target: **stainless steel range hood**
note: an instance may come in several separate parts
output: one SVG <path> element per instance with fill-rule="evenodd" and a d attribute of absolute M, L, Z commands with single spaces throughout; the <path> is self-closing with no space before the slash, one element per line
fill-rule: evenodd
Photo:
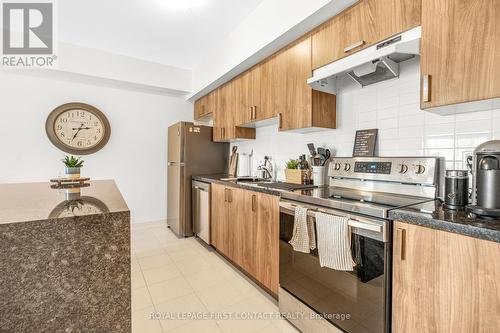
<path fill-rule="evenodd" d="M 313 76 L 307 82 L 313 89 L 334 94 L 337 92 L 337 80 L 346 75 L 350 77 L 362 87 L 382 81 L 399 77 L 399 63 L 412 58 L 419 54 L 421 31 L 419 26 L 408 31 L 346 57 L 319 68 L 313 71 Z"/>

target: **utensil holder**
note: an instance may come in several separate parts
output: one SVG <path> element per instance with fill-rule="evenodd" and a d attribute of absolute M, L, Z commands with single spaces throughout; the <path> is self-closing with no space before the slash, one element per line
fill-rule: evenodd
<path fill-rule="evenodd" d="M 313 180 L 313 184 L 317 186 L 321 186 L 326 184 L 326 166 L 312 166 L 312 172 Z"/>

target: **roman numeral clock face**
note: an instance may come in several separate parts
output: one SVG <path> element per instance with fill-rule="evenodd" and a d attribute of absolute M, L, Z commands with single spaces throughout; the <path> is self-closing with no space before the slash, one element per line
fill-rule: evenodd
<path fill-rule="evenodd" d="M 49 116 L 46 123 L 46 128 L 47 134 L 51 142 L 57 147 L 66 152 L 74 154 L 83 155 L 93 153 L 101 149 L 106 144 L 109 139 L 111 129 L 108 121 L 104 114 L 94 107 L 87 104 L 79 103 L 69 103 L 61 106 L 55 109 Z"/>

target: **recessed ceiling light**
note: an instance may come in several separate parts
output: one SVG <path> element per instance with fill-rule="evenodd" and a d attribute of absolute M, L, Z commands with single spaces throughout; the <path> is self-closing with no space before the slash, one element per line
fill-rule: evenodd
<path fill-rule="evenodd" d="M 208 1 L 209 0 L 160 0 L 160 1 L 164 7 L 168 10 L 173 11 L 187 11 L 193 9 L 199 8 L 205 5 Z"/>

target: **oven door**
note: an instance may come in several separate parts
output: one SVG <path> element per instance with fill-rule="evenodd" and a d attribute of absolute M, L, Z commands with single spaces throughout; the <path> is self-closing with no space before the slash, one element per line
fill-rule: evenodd
<path fill-rule="evenodd" d="M 339 328 L 347 332 L 390 332 L 390 251 L 389 234 L 386 220 L 365 217 L 334 210 L 283 200 L 280 204 L 280 270 L 279 275 L 280 287 Z M 308 218 L 314 220 L 316 211 L 339 216 L 345 216 L 350 218 L 349 224 L 351 233 L 351 250 L 356 266 L 354 271 L 338 271 L 333 269 L 320 267 L 317 249 L 313 250 L 308 254 L 294 251 L 289 243 L 292 236 L 294 220 L 294 212 L 296 204 L 309 208 Z"/>

